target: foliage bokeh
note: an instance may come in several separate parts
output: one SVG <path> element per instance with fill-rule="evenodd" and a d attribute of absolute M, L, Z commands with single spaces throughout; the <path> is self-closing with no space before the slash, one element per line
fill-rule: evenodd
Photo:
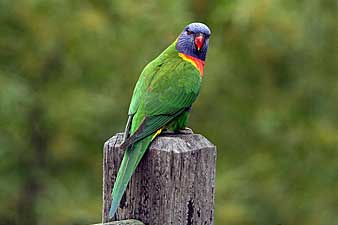
<path fill-rule="evenodd" d="M 123 129 L 132 89 L 143 66 L 163 50 L 189 22 L 200 21 L 209 24 L 212 33 L 202 90 L 191 115 L 190 126 L 216 144 L 218 149 L 216 195 L 216 224 L 242 225 L 247 224 L 266 224 L 331 225 L 338 221 L 338 78 L 338 2 L 333 0 L 284 1 L 278 0 L 153 1 L 35 0 L 1 0 L 0 5 L 0 219 L 0 224 L 87 224 L 100 221 L 101 207 L 102 145 L 106 139 Z"/>

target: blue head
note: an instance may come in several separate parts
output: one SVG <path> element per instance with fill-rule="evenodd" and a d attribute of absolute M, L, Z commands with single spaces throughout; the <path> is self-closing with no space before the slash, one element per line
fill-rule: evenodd
<path fill-rule="evenodd" d="M 176 49 L 181 53 L 182 53 L 195 57 L 204 61 L 206 57 L 206 55 L 208 48 L 209 39 L 211 32 L 209 28 L 205 24 L 201 23 L 192 23 L 190 24 L 184 28 L 183 32 L 179 35 L 176 45 Z"/>

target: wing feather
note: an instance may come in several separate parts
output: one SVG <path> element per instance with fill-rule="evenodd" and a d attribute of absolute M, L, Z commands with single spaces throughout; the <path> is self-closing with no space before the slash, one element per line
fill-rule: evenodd
<path fill-rule="evenodd" d="M 146 67 L 141 76 L 136 86 L 129 111 L 130 114 L 133 115 L 131 123 L 130 136 L 126 135 L 126 139 L 121 147 L 125 148 L 133 144 L 154 133 L 169 123 L 182 113 L 189 109 L 199 93 L 201 79 L 198 72 L 190 63 L 183 61 L 178 57 L 177 58 L 167 59 L 159 63 L 155 66 Z"/>

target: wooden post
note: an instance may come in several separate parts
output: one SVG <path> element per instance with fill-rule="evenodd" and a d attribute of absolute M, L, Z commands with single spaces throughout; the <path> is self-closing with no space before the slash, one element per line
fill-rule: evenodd
<path fill-rule="evenodd" d="M 182 224 L 187 225 L 212 225 L 214 220 L 214 202 L 215 180 L 216 154 L 216 147 L 200 134 L 165 134 L 159 136 L 154 140 L 135 172 L 129 184 L 116 215 L 114 220 L 133 219 L 137 219 L 148 225 L 178 225 Z M 113 184 L 124 152 L 119 148 L 123 135 L 119 133 L 107 141 L 104 146 L 103 187 L 103 209 L 102 218 L 103 222 L 108 222 L 108 213 L 111 202 L 111 193 Z"/>

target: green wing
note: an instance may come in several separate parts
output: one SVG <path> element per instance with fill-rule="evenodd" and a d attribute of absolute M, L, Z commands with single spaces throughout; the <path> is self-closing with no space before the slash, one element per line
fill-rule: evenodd
<path fill-rule="evenodd" d="M 131 101 L 128 112 L 128 115 L 134 115 L 136 112 L 139 106 L 144 93 L 145 93 L 147 88 L 150 84 L 153 78 L 159 70 L 162 64 L 162 62 L 159 58 L 159 60 L 155 60 L 150 63 L 145 67 L 140 76 L 139 79 L 136 84 Z"/>
<path fill-rule="evenodd" d="M 166 49 L 155 59 L 146 66 L 143 70 L 136 84 L 131 101 L 129 108 L 128 114 L 130 115 L 134 115 L 136 113 L 141 101 L 142 101 L 144 93 L 146 93 L 146 90 L 150 85 L 153 79 L 159 72 L 163 64 L 167 64 L 170 58 L 174 58 L 177 56 L 177 52 L 175 48 L 176 42 L 174 42 Z M 168 67 L 168 65 L 165 66 Z M 162 70 L 163 72 L 163 67 Z"/>
<path fill-rule="evenodd" d="M 157 58 L 146 66 L 142 72 L 136 84 L 131 101 L 128 112 L 128 119 L 125 130 L 124 135 L 124 141 L 128 138 L 130 134 L 130 130 L 134 115 L 135 115 L 140 104 L 140 102 L 143 97 L 143 95 L 146 91 L 146 89 L 150 84 L 153 78 L 160 68 L 162 64 L 161 59 Z"/>
<path fill-rule="evenodd" d="M 159 62 L 155 70 L 152 70 L 147 74 L 147 67 L 142 74 L 142 83 L 138 84 L 135 90 L 130 109 L 132 119 L 130 132 L 132 135 L 126 139 L 122 146 L 122 147 L 126 147 L 152 134 L 173 120 L 178 116 L 190 108 L 199 93 L 201 78 L 198 72 L 190 63 L 183 60 L 176 54 L 176 57 L 169 57 Z M 142 93 L 138 92 L 142 90 Z"/>

